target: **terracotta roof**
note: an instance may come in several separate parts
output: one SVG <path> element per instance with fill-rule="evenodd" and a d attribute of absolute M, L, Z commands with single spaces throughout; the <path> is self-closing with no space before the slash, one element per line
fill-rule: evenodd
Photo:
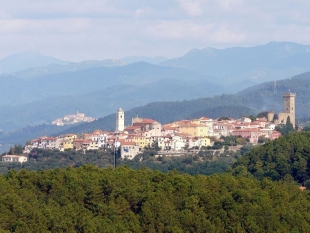
<path fill-rule="evenodd" d="M 178 127 L 166 126 L 162 128 L 165 130 L 174 130 L 178 129 Z"/>
<path fill-rule="evenodd" d="M 188 123 L 189 124 L 180 125 L 180 127 L 204 127 L 206 126 L 202 124 Z"/>
<path fill-rule="evenodd" d="M 57 140 L 57 138 L 44 138 L 40 140 L 51 140 L 49 141 L 53 140 Z"/>
<path fill-rule="evenodd" d="M 74 140 L 74 142 L 83 142 L 85 140 L 81 139 L 78 139 Z"/>
<path fill-rule="evenodd" d="M 125 141 L 120 143 L 122 144 L 120 145 L 136 145 L 136 143 L 135 142 L 131 142 Z"/>
<path fill-rule="evenodd" d="M 97 129 L 99 130 L 95 130 L 92 134 L 94 135 L 95 134 L 105 134 L 105 132 L 101 130 Z"/>
<path fill-rule="evenodd" d="M 132 130 L 142 128 L 139 126 L 129 126 L 124 129 L 125 130 Z"/>
<path fill-rule="evenodd" d="M 202 117 L 198 120 L 203 120 L 201 121 L 208 120 L 212 120 L 212 119 L 204 117 Z"/>
<path fill-rule="evenodd" d="M 143 118 L 142 123 L 156 123 L 156 121 L 152 119 L 147 118 Z"/>

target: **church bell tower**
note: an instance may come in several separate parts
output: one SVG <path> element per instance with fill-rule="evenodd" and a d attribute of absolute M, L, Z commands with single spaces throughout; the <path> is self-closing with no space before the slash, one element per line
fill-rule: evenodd
<path fill-rule="evenodd" d="M 116 114 L 116 130 L 114 131 L 118 132 L 122 132 L 124 129 L 124 112 L 122 108 L 119 108 Z"/>

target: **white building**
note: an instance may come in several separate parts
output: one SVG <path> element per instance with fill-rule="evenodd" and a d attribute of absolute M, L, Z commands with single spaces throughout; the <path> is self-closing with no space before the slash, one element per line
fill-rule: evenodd
<path fill-rule="evenodd" d="M 122 108 L 119 108 L 116 114 L 116 128 L 115 132 L 122 132 L 124 129 L 124 125 L 125 121 L 124 116 L 124 112 Z"/>
<path fill-rule="evenodd" d="M 26 156 L 10 155 L 5 155 L 3 156 L 2 157 L 2 162 L 21 162 L 19 163 L 27 162 L 28 158 Z"/>
<path fill-rule="evenodd" d="M 139 146 L 134 142 L 121 142 L 121 149 L 120 147 L 121 157 L 123 159 L 133 159 L 139 152 Z"/>

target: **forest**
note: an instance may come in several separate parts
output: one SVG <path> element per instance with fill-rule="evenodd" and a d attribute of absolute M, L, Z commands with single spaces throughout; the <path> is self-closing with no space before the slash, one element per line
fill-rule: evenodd
<path fill-rule="evenodd" d="M 266 177 L 272 180 L 294 180 L 302 184 L 310 179 L 310 146 L 309 142 L 310 138 L 310 132 L 308 131 L 301 132 L 289 133 L 273 141 L 270 141 L 261 146 L 255 148 L 245 155 L 239 158 L 237 162 L 233 166 L 233 174 L 249 174 L 260 180 Z"/>
<path fill-rule="evenodd" d="M 179 157 L 168 157 L 166 156 L 155 158 L 156 152 L 154 149 L 147 149 L 142 152 L 144 153 L 139 154 L 132 160 L 124 160 L 120 159 L 120 152 L 118 149 L 115 154 L 116 158 L 116 165 L 121 167 L 125 165 L 135 169 L 146 167 L 164 172 L 170 171 L 174 169 L 184 173 L 188 173 L 192 175 L 199 174 L 209 175 L 215 173 L 222 173 L 230 167 L 241 155 L 250 150 L 252 146 L 247 144 L 240 148 L 242 149 L 235 152 L 226 150 L 222 153 L 218 152 L 214 153 L 208 150 L 202 150 L 198 153 L 194 155 L 190 153 Z M 82 150 L 67 150 L 63 152 L 55 150 L 34 149 L 28 156 L 28 162 L 23 164 L 17 163 L 0 163 L 0 174 L 4 174 L 13 169 L 18 171 L 22 169 L 33 170 L 53 169 L 54 168 L 79 167 L 85 164 L 91 164 L 101 168 L 112 167 L 114 163 L 114 151 L 109 149 L 105 150 L 91 150 L 83 152 Z M 21 145 L 14 145 L 7 154 L 15 154 L 23 150 Z"/>
<path fill-rule="evenodd" d="M 300 183 L 310 188 L 310 148 L 309 144 L 310 132 L 303 132 L 291 132 L 273 141 L 268 141 L 261 145 L 253 148 L 246 144 L 238 151 L 234 152 L 225 149 L 223 154 L 211 154 L 207 151 L 202 150 L 195 155 L 187 155 L 179 158 L 163 157 L 155 158 L 156 151 L 148 149 L 131 161 L 117 159 L 117 168 L 112 168 L 114 151 L 89 151 L 85 154 L 81 151 L 68 150 L 64 152 L 43 150 L 33 151 L 29 156 L 29 162 L 22 165 L 13 163 L 1 163 L 0 188 L 0 232 L 310 232 L 310 196 L 308 190 L 303 191 L 299 190 Z M 224 143 L 235 144 L 234 138 L 225 138 Z M 21 146 L 15 146 L 11 152 L 19 151 Z"/>
<path fill-rule="evenodd" d="M 193 176 L 175 171 L 165 173 L 145 168 L 134 170 L 128 167 L 120 166 L 115 169 L 109 168 L 101 169 L 92 165 L 85 165 L 78 168 L 55 169 L 38 171 L 29 171 L 24 169 L 18 172 L 11 170 L 6 176 L 0 176 L 0 227 L 3 232 L 137 232 L 266 232 L 310 232 L 310 198 L 307 191 L 300 191 L 295 182 L 272 181 L 266 178 L 260 181 L 252 178 L 227 174 L 206 176 L 200 175 Z"/>

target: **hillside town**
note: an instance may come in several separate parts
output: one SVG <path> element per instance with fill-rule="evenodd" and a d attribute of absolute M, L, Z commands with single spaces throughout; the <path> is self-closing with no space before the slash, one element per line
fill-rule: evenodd
<path fill-rule="evenodd" d="M 59 118 L 53 121 L 52 122 L 53 125 L 61 126 L 70 124 L 74 124 L 84 122 L 91 122 L 97 119 L 93 118 L 94 117 L 86 117 L 84 113 L 79 113 L 78 110 L 76 114 L 72 114 L 64 116 L 63 118 Z"/>
<path fill-rule="evenodd" d="M 182 120 L 163 125 L 159 122 L 152 119 L 136 117 L 132 118 L 131 125 L 125 127 L 125 114 L 122 108 L 119 108 L 116 113 L 116 123 L 114 132 L 107 132 L 98 129 L 91 133 L 69 134 L 53 137 L 43 136 L 29 141 L 25 147 L 23 152 L 26 154 L 37 148 L 42 149 L 56 149 L 63 151 L 71 149 L 78 150 L 120 149 L 121 159 L 132 159 L 146 148 L 157 148 L 159 152 L 164 152 L 168 155 L 188 149 L 193 148 L 199 149 L 204 148 L 210 148 L 215 142 L 223 137 L 232 136 L 243 138 L 248 142 L 256 145 L 261 138 L 273 140 L 281 136 L 281 133 L 275 129 L 277 125 L 285 124 L 289 118 L 291 124 L 295 126 L 295 93 L 283 93 L 284 105 L 284 111 L 279 114 L 276 120 L 274 112 L 268 112 L 266 117 L 262 117 L 254 119 L 245 116 L 238 119 L 226 118 L 210 119 L 212 118 L 203 117 L 196 119 Z M 6 155 L 2 157 L 2 161 L 12 162 L 13 161 L 19 161 L 26 162 L 25 158 L 19 158 Z"/>

